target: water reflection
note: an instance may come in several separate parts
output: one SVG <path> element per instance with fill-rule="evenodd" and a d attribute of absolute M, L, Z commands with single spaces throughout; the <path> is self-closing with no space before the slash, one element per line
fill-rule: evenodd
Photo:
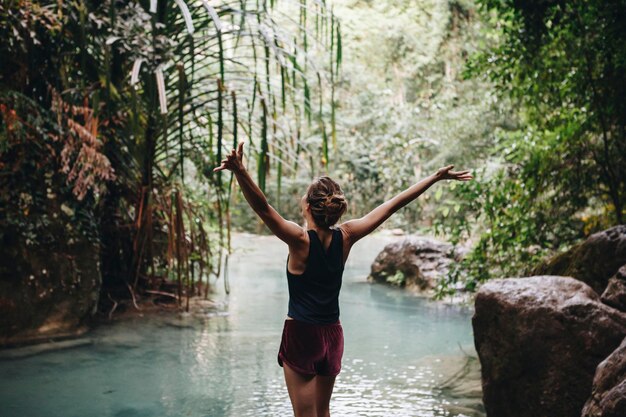
<path fill-rule="evenodd" d="M 282 374 L 276 359 L 287 303 L 287 286 L 284 274 L 286 247 L 275 238 L 238 235 L 234 244 L 251 249 L 233 256 L 230 271 L 232 292 L 229 297 L 220 292 L 213 297 L 225 304 L 222 314 L 210 314 L 138 318 L 102 327 L 91 333 L 94 344 L 17 360 L 0 361 L 0 415 L 8 417 L 29 416 L 63 417 L 108 416 L 192 417 L 289 416 L 292 412 Z M 473 354 L 469 311 L 416 298 L 396 289 L 363 283 L 371 262 L 386 240 L 372 239 L 358 243 L 347 266 L 340 302 L 346 342 L 342 372 L 338 378 L 331 406 L 333 416 L 403 417 L 458 416 L 482 417 L 478 364 L 465 356 L 463 351 Z"/>

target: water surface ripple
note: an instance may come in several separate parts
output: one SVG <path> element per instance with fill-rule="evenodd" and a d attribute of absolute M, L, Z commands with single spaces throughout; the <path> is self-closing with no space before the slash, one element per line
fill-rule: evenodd
<path fill-rule="evenodd" d="M 101 326 L 88 335 L 94 341 L 91 345 L 51 352 L 20 359 L 0 360 L 0 417 L 154 417 L 291 416 L 292 412 L 282 374 L 276 359 L 288 298 L 285 274 L 286 246 L 276 238 L 238 234 L 233 238 L 237 252 L 231 257 L 229 274 L 232 293 L 228 297 L 223 293 L 221 280 L 215 284 L 217 291 L 213 298 L 223 304 L 223 311 L 199 315 L 140 317 Z M 418 298 L 397 289 L 364 283 L 373 258 L 391 237 L 378 236 L 364 239 L 354 247 L 345 271 L 340 303 L 345 336 L 345 348 L 342 372 L 337 380 L 331 406 L 332 416 L 405 417 L 465 416 L 483 417 L 478 369 L 472 342 L 471 313 L 465 308 L 445 305 Z"/>

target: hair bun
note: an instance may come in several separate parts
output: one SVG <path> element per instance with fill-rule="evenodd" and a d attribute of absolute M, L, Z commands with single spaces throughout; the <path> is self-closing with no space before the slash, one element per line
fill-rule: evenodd
<path fill-rule="evenodd" d="M 325 206 L 330 209 L 333 209 L 344 204 L 345 203 L 345 199 L 346 198 L 341 195 L 328 195 L 326 198 L 325 202 Z"/>
<path fill-rule="evenodd" d="M 311 211 L 315 222 L 318 226 L 325 227 L 329 227 L 335 224 L 347 209 L 347 202 L 339 185 L 329 177 L 324 176 L 316 179 L 309 187 L 307 191 L 307 201 L 311 207 Z"/>

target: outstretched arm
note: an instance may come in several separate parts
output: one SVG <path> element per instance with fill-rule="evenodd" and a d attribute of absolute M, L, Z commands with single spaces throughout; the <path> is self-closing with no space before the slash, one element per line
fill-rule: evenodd
<path fill-rule="evenodd" d="M 341 228 L 345 230 L 349 237 L 351 245 L 373 231 L 393 214 L 398 210 L 414 200 L 433 184 L 444 179 L 451 179 L 465 181 L 472 179 L 472 176 L 468 170 L 455 172 L 451 171 L 453 164 L 439 169 L 436 173 L 423 179 L 379 206 L 366 215 L 360 218 L 347 221 L 341 224 Z"/>
<path fill-rule="evenodd" d="M 230 170 L 234 173 L 246 200 L 250 206 L 261 219 L 277 237 L 289 245 L 296 245 L 304 241 L 306 232 L 304 229 L 294 222 L 285 220 L 268 202 L 262 191 L 252 179 L 242 162 L 243 156 L 243 147 L 244 143 L 240 142 L 236 151 L 232 149 L 231 154 L 221 161 L 221 165 L 213 170 L 214 172 L 226 169 Z"/>

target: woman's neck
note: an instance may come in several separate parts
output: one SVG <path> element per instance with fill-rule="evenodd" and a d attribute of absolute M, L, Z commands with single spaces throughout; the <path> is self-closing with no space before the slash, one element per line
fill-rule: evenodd
<path fill-rule="evenodd" d="M 313 222 L 305 221 L 305 226 L 306 230 L 313 230 L 317 232 L 318 234 L 322 234 L 325 235 L 331 231 L 332 230 L 328 227 L 329 228 L 323 228 L 318 226 Z"/>

